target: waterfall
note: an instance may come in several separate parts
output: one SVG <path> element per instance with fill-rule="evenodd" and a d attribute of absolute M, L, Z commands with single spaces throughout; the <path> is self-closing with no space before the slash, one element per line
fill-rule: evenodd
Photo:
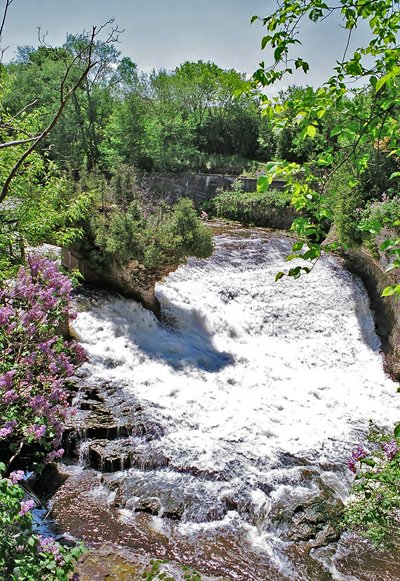
<path fill-rule="evenodd" d="M 85 368 L 92 381 L 118 385 L 127 409 L 130 401 L 139 401 L 149 422 L 162 427 L 155 437 L 133 438 L 138 458 L 156 458 L 145 474 L 139 460 L 119 476 L 126 499 L 125 510 L 135 511 L 145 497 L 157 500 L 154 518 L 160 528 L 160 517 L 178 518 L 177 529 L 183 535 L 212 527 L 239 530 L 255 549 L 262 551 L 290 577 L 290 566 L 279 547 L 278 520 L 273 518 L 275 507 L 289 503 L 296 497 L 307 503 L 326 486 L 336 497 L 345 498 L 350 478 L 345 463 L 353 446 L 365 438 L 370 420 L 384 429 L 400 419 L 396 407 L 396 385 L 384 374 L 379 340 L 376 334 L 366 292 L 360 281 L 344 270 L 333 256 L 323 256 L 311 273 L 296 280 L 285 277 L 274 283 L 275 274 L 284 268 L 291 240 L 255 229 L 216 236 L 216 252 L 207 260 L 192 259 L 156 287 L 162 310 L 162 323 L 137 303 L 118 297 L 104 297 L 88 310 L 80 312 L 73 328 L 90 355 Z M 169 504 L 177 504 L 177 495 L 182 505 L 174 513 Z"/>

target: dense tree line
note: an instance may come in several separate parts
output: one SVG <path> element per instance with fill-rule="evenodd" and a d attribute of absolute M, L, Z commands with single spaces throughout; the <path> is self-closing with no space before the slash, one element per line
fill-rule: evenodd
<path fill-rule="evenodd" d="M 118 164 L 134 165 L 141 170 L 179 172 L 193 169 L 206 171 L 214 166 L 223 167 L 223 156 L 240 156 L 242 165 L 260 154 L 258 140 L 261 123 L 256 101 L 247 90 L 248 84 L 243 75 L 233 70 L 224 70 L 210 62 L 186 62 L 172 71 L 161 70 L 150 74 L 141 73 L 128 57 L 122 57 L 113 44 L 97 44 L 94 50 L 96 63 L 73 96 L 51 137 L 50 158 L 56 160 L 61 167 L 75 171 L 99 169 L 111 173 Z M 29 102 L 35 102 L 31 110 L 42 118 L 52 115 L 67 62 L 78 53 L 85 37 L 69 35 L 63 47 L 52 48 L 43 44 L 37 48 L 20 46 L 16 57 L 6 68 L 9 75 L 10 90 L 3 105 L 13 114 L 20 110 Z M 75 75 L 79 75 L 79 61 L 74 64 Z"/>

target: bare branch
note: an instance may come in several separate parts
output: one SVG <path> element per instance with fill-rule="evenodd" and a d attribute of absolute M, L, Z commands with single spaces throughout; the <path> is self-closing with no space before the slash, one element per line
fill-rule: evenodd
<path fill-rule="evenodd" d="M 48 31 L 47 31 L 43 34 L 42 35 L 41 28 L 42 27 L 37 27 L 37 31 L 38 41 L 40 46 L 48 48 L 53 48 L 47 43 L 46 42 L 46 38 L 48 35 Z"/>
<path fill-rule="evenodd" d="M 39 99 L 35 99 L 35 100 L 25 106 L 17 113 L 12 117 L 9 119 L 7 124 L 10 125 L 10 123 L 14 120 L 29 108 L 37 104 L 38 100 Z"/>
<path fill-rule="evenodd" d="M 0 143 L 0 149 L 6 148 L 8 147 L 12 147 L 25 144 L 30 142 L 35 141 L 39 138 L 39 136 L 35 136 L 33 137 L 20 140 L 16 140 L 3 143 Z"/>
<path fill-rule="evenodd" d="M 8 47 L 1 47 L 3 36 L 4 27 L 7 16 L 7 13 L 9 8 L 13 1 L 14 0 L 6 0 L 0 25 L 0 64 L 2 63 L 4 55 Z"/>
<path fill-rule="evenodd" d="M 9 8 L 13 1 L 14 0 L 6 0 L 2 18 L 0 26 L 0 44 L 2 40 L 2 39 L 5 22 L 7 17 L 7 13 Z"/>
<path fill-rule="evenodd" d="M 62 94 L 59 107 L 51 122 L 34 140 L 32 144 L 22 155 L 15 164 L 3 185 L 0 195 L 0 204 L 4 201 L 8 194 L 11 183 L 14 178 L 26 160 L 39 144 L 43 141 L 56 125 L 68 101 L 93 67 L 98 63 L 93 60 L 93 51 L 95 44 L 95 39 L 97 32 L 97 28 L 93 27 L 88 44 L 86 45 L 87 55 L 86 59 L 87 65 L 80 75 L 78 79 L 73 85 L 65 96 Z M 70 70 L 70 66 L 65 73 L 61 84 L 63 93 L 64 87 Z"/>
<path fill-rule="evenodd" d="M 11 466 L 15 461 L 21 453 L 24 445 L 24 443 L 22 440 L 19 445 L 19 446 L 14 454 L 10 459 L 8 462 L 7 472 L 8 471 L 9 471 Z"/>

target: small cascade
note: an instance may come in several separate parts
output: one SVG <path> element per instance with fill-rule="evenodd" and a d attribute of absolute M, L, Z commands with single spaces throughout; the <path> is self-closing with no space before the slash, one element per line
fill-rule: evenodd
<path fill-rule="evenodd" d="M 78 465 L 81 467 L 84 467 L 88 465 L 89 455 L 89 440 L 83 436 L 79 443 Z"/>

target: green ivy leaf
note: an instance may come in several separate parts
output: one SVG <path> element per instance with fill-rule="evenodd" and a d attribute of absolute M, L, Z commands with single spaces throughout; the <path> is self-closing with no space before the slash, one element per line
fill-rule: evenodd
<path fill-rule="evenodd" d="M 262 38 L 261 44 L 261 48 L 262 50 L 265 49 L 266 45 L 269 43 L 272 38 L 270 35 L 267 35 Z"/>

